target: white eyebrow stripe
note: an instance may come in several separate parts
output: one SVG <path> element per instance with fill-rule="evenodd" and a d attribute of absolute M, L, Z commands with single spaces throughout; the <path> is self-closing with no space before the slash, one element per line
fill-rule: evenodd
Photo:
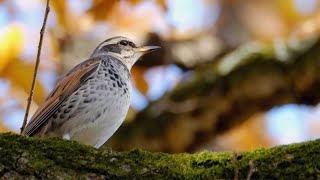
<path fill-rule="evenodd" d="M 102 42 L 98 47 L 98 49 L 100 49 L 105 46 L 111 44 L 116 44 L 111 42 L 107 41 L 109 42 Z"/>
<path fill-rule="evenodd" d="M 118 37 L 115 37 L 108 39 L 101 43 L 98 47 L 98 49 L 100 49 L 104 46 L 111 44 L 115 44 L 122 40 L 125 40 L 130 41 L 129 39 L 121 36 L 116 36 Z"/>

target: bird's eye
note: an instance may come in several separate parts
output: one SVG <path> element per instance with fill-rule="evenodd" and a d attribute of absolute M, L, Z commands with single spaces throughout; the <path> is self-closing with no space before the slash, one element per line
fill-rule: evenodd
<path fill-rule="evenodd" d="M 128 42 L 129 41 L 123 40 L 118 43 L 124 46 L 126 46 L 130 43 Z"/>

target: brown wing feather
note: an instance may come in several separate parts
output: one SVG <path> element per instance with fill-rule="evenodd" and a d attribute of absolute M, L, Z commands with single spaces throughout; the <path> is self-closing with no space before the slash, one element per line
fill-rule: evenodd
<path fill-rule="evenodd" d="M 32 136 L 41 126 L 45 124 L 48 120 L 59 107 L 61 103 L 75 91 L 84 82 L 96 71 L 102 59 L 98 58 L 92 58 L 94 59 L 89 59 L 81 63 L 72 69 L 57 85 L 54 89 L 49 95 L 45 101 L 39 108 L 33 116 L 23 132 L 23 134 L 28 134 L 26 135 Z"/>

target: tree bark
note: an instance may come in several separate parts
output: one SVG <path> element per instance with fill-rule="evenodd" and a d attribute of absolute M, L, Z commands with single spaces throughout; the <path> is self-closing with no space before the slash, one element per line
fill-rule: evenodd
<path fill-rule="evenodd" d="M 152 151 L 173 152 L 193 152 L 197 146 L 204 144 L 221 133 L 241 123 L 254 114 L 266 111 L 275 106 L 290 103 L 313 105 L 320 101 L 320 41 L 317 39 L 291 43 L 277 43 L 278 47 L 256 43 L 245 45 L 227 55 L 218 61 L 197 69 L 174 89 L 139 113 L 133 121 L 122 126 L 106 145 L 119 150 L 128 150 L 132 148 L 139 148 Z"/>
<path fill-rule="evenodd" d="M 252 179 L 320 179 L 320 140 L 265 149 L 261 149 L 244 153 L 228 153 L 204 152 L 193 154 L 176 154 L 154 153 L 138 150 L 133 150 L 125 152 L 115 152 L 111 150 L 102 149 L 98 150 L 92 147 L 81 145 L 75 142 L 60 140 L 62 139 L 40 139 L 6 133 L 0 135 L 0 179 L 112 179 L 232 179 L 235 177 L 242 179 L 249 177 Z"/>

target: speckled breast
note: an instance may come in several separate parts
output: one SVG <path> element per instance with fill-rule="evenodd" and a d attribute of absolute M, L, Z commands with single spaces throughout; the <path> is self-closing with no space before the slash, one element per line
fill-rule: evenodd
<path fill-rule="evenodd" d="M 122 123 L 127 113 L 130 104 L 131 84 L 129 71 L 123 63 L 113 57 L 105 56 L 99 68 L 92 77 L 91 77 L 76 91 L 63 102 L 61 106 L 53 116 L 53 126 L 59 126 L 59 134 L 63 136 L 68 132 L 71 140 L 76 140 L 88 145 L 97 146 L 104 143 L 119 127 Z"/>

